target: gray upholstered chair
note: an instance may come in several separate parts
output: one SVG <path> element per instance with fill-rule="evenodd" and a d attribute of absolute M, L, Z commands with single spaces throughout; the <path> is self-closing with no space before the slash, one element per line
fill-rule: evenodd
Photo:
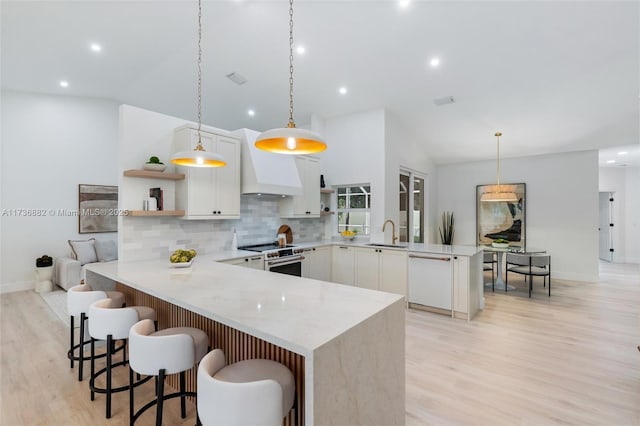
<path fill-rule="evenodd" d="M 529 297 L 531 297 L 534 276 L 543 276 L 543 284 L 546 288 L 546 277 L 549 276 L 548 291 L 548 295 L 550 298 L 551 288 L 551 271 L 550 256 L 546 254 L 540 254 L 530 255 L 507 253 L 506 262 L 506 268 L 505 281 L 508 285 L 508 276 L 509 272 L 525 275 L 525 282 L 528 275 L 529 279 Z"/>

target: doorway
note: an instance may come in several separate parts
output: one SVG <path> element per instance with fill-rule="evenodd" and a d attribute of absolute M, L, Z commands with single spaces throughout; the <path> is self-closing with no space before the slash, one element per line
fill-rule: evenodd
<path fill-rule="evenodd" d="M 614 226 L 613 219 L 613 204 L 614 200 L 612 192 L 599 192 L 599 259 L 609 262 L 612 262 L 614 249 L 613 244 L 613 236 L 612 227 Z"/>
<path fill-rule="evenodd" d="M 410 170 L 400 170 L 399 189 L 399 242 L 424 243 L 425 203 L 425 176 Z"/>

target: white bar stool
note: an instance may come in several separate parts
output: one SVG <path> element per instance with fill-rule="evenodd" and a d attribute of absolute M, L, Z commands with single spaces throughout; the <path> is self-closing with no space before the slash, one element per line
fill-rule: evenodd
<path fill-rule="evenodd" d="M 221 425 L 228 426 L 248 426 L 252 425 L 277 426 L 282 425 L 283 419 L 296 404 L 295 397 L 295 381 L 292 372 L 285 366 L 275 361 L 263 359 L 253 359 L 241 361 L 227 366 L 224 353 L 219 349 L 215 349 L 205 356 L 199 364 L 197 380 L 197 406 L 199 418 L 205 426 Z M 297 412 L 294 420 L 297 425 Z"/>
<path fill-rule="evenodd" d="M 88 318 L 88 313 L 90 305 L 99 300 L 107 298 L 111 299 L 111 307 L 116 308 L 122 307 L 126 301 L 123 293 L 115 291 L 106 291 L 93 290 L 88 284 L 74 286 L 70 288 L 67 293 L 67 309 L 70 316 L 70 343 L 67 355 L 70 361 L 70 368 L 74 368 L 74 361 L 79 361 L 78 377 L 78 381 L 83 381 L 83 366 L 86 359 L 84 353 L 84 346 L 90 344 L 90 337 L 87 329 L 85 325 Z M 75 329 L 74 318 L 80 316 L 79 344 L 75 344 Z M 101 358 L 107 354 L 101 354 L 96 357 Z M 122 346 L 115 351 L 121 350 L 124 346 Z M 79 354 L 74 354 L 77 349 Z"/>
<path fill-rule="evenodd" d="M 112 393 L 119 392 L 129 389 L 129 385 L 113 388 L 112 383 L 112 368 L 127 364 L 126 348 L 123 352 L 123 358 L 122 362 L 112 363 L 113 340 L 123 340 L 125 348 L 130 328 L 141 319 L 149 319 L 153 324 L 156 320 L 156 313 L 153 308 L 142 306 L 136 306 L 120 308 L 111 308 L 112 304 L 111 299 L 103 299 L 91 304 L 89 311 L 89 332 L 91 336 L 91 377 L 89 385 L 91 392 L 91 401 L 95 399 L 95 393 L 106 393 L 106 418 L 111 418 L 111 399 Z M 106 367 L 95 373 L 95 340 L 106 340 Z M 95 384 L 95 379 L 106 372 L 106 388 L 98 388 Z M 137 386 L 148 381 L 150 377 L 138 382 L 133 386 Z"/>
<path fill-rule="evenodd" d="M 153 323 L 149 320 L 142 320 L 131 327 L 129 335 L 129 358 L 130 370 L 129 374 L 130 384 L 130 425 L 134 424 L 136 419 L 152 406 L 156 405 L 156 426 L 162 426 L 163 404 L 165 400 L 177 397 L 181 397 L 181 418 L 186 418 L 186 396 L 196 396 L 196 392 L 187 392 L 185 384 L 186 371 L 190 369 L 203 358 L 209 349 L 209 339 L 205 332 L 197 328 L 185 327 L 168 328 L 156 332 Z M 134 414 L 134 394 L 133 377 L 134 371 L 140 374 L 157 377 L 156 399 L 149 402 Z M 180 373 L 179 379 L 180 387 L 179 392 L 164 395 L 164 382 L 166 375 Z"/>

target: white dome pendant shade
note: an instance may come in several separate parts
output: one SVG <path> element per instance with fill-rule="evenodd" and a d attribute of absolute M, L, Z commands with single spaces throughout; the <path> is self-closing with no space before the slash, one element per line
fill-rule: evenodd
<path fill-rule="evenodd" d="M 179 166 L 196 167 L 221 167 L 226 166 L 226 163 L 221 155 L 214 153 L 205 151 L 200 142 L 193 151 L 184 151 L 173 154 L 170 161 L 174 164 Z"/>
<path fill-rule="evenodd" d="M 316 153 L 326 150 L 327 146 L 323 139 L 317 134 L 308 130 L 296 128 L 293 116 L 293 0 L 289 0 L 289 6 L 289 66 L 289 113 L 290 115 L 288 124 L 286 128 L 271 129 L 260 134 L 255 141 L 255 147 L 261 150 L 281 154 L 302 155 Z"/>
<path fill-rule="evenodd" d="M 226 163 L 220 154 L 205 151 L 201 141 L 201 130 L 202 84 L 202 69 L 201 71 L 202 55 L 201 43 L 202 37 L 202 21 L 201 0 L 198 0 L 198 52 L 197 67 L 198 71 L 197 102 L 198 127 L 197 129 L 198 141 L 196 146 L 193 151 L 182 151 L 173 154 L 170 160 L 173 164 L 180 166 L 195 167 L 221 167 L 226 166 Z"/>
<path fill-rule="evenodd" d="M 328 146 L 319 135 L 311 131 L 294 127 L 271 129 L 260 134 L 255 141 L 255 146 L 262 150 L 280 154 L 287 154 L 302 155 L 316 153 L 324 151 Z"/>
<path fill-rule="evenodd" d="M 496 185 L 491 185 L 488 187 L 488 191 L 482 194 L 480 200 L 482 202 L 517 202 L 518 198 L 515 193 L 512 185 L 500 185 L 500 171 L 499 148 L 499 139 L 502 134 L 501 132 L 496 132 L 495 135 L 497 138 L 497 180 Z"/>

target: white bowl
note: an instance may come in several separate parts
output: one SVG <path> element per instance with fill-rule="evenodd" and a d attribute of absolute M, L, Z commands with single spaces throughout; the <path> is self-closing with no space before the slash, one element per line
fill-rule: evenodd
<path fill-rule="evenodd" d="M 492 247 L 497 248 L 508 248 L 509 246 L 509 244 L 507 243 L 498 243 L 492 242 Z"/>
<path fill-rule="evenodd" d="M 151 163 L 145 163 L 144 166 L 144 170 L 155 171 L 162 172 L 166 169 L 166 165 L 165 164 Z"/>

